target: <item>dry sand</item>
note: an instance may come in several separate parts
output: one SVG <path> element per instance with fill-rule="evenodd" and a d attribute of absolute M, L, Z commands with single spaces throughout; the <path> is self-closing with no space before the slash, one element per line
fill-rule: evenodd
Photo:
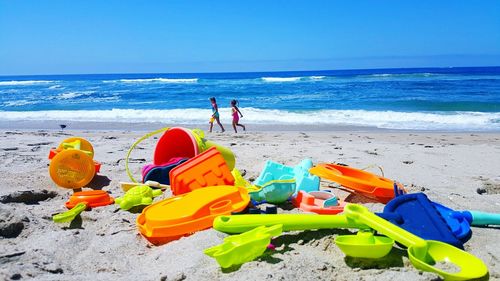
<path fill-rule="evenodd" d="M 95 147 L 95 159 L 104 163 L 101 172 L 90 186 L 94 188 L 102 188 L 115 197 L 123 195 L 118 182 L 128 180 L 124 169 L 124 157 L 129 146 L 145 132 L 107 131 L 68 131 L 62 132 L 38 130 L 25 131 L 5 130 L 0 133 L 1 175 L 0 208 L 0 279 L 72 280 L 108 280 L 112 279 L 139 280 L 379 280 L 435 280 L 435 275 L 417 271 L 411 266 L 405 251 L 395 248 L 387 258 L 376 262 L 345 257 L 332 241 L 336 235 L 348 233 L 348 230 L 326 230 L 287 233 L 274 240 L 277 249 L 254 261 L 223 272 L 214 260 L 202 254 L 204 249 L 220 243 L 226 235 L 210 229 L 161 246 L 152 246 L 138 234 L 135 223 L 136 214 L 120 210 L 115 206 L 96 208 L 83 214 L 71 224 L 54 224 L 50 216 L 64 210 L 64 202 L 69 198 L 71 191 L 56 187 L 48 175 L 48 151 L 66 137 L 77 135 L 89 139 Z M 352 132 L 341 131 L 317 132 L 283 132 L 255 132 L 236 135 L 231 133 L 209 135 L 210 139 L 231 148 L 237 156 L 237 168 L 246 171 L 246 179 L 255 179 L 268 159 L 292 165 L 307 157 L 316 162 L 339 162 L 362 168 L 372 164 L 382 165 L 385 176 L 402 182 L 411 192 L 424 191 L 431 199 L 456 209 L 471 209 L 500 213 L 500 133 L 427 133 L 366 131 Z M 482 259 L 489 268 L 491 280 L 500 278 L 500 228 L 475 228 L 464 249 Z M 150 139 L 139 146 L 132 156 L 131 166 L 136 175 L 140 175 L 141 166 L 151 161 L 155 140 Z M 384 208 L 382 204 L 368 203 L 370 209 L 378 211 Z M 353 202 L 368 202 L 360 197 L 352 197 Z M 330 182 L 322 181 L 322 187 L 329 188 Z M 334 189 L 341 196 L 347 195 Z"/>

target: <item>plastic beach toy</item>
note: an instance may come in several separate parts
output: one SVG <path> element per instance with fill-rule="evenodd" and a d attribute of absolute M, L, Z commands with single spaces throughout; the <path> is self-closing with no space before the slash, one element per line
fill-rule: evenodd
<path fill-rule="evenodd" d="M 432 202 L 437 211 L 438 211 L 457 238 L 465 242 L 471 234 L 470 226 L 479 226 L 496 225 L 500 225 L 500 214 L 483 212 L 479 211 L 470 211 L 466 210 L 462 211 L 456 211 L 449 208 L 436 202 Z"/>
<path fill-rule="evenodd" d="M 250 200 L 249 196 L 245 188 L 239 188 L 232 186 L 215 186 L 197 189 L 185 194 L 169 198 L 155 203 L 146 207 L 138 217 L 136 221 L 141 234 L 154 244 L 161 244 L 190 234 L 211 227 L 213 222 L 214 218 L 220 215 L 227 215 L 233 212 L 239 212 L 245 209 Z"/>
<path fill-rule="evenodd" d="M 143 136 L 133 143 L 129 149 L 125 158 L 125 167 L 128 176 L 132 182 L 139 182 L 133 176 L 128 166 L 130 154 L 138 144 L 154 135 L 161 133 L 163 134 L 158 141 L 154 153 L 153 165 L 161 165 L 169 162 L 173 158 L 191 158 L 207 150 L 212 147 L 214 147 L 221 153 L 231 171 L 235 165 L 235 157 L 231 150 L 225 147 L 205 139 L 203 131 L 198 129 L 191 130 L 179 127 L 173 127 L 171 128 L 162 128 L 149 133 Z"/>
<path fill-rule="evenodd" d="M 296 189 L 295 194 L 298 190 L 311 191 L 315 191 L 319 190 L 319 183 L 320 181 L 318 177 L 310 174 L 309 169 L 313 166 L 311 159 L 304 159 L 300 164 L 294 167 L 286 166 L 279 163 L 268 160 L 265 165 L 259 177 L 255 180 L 254 184 L 258 186 L 262 186 L 267 183 L 273 180 L 279 180 L 292 179 L 292 178 L 296 180 Z"/>
<path fill-rule="evenodd" d="M 264 184 L 263 186 L 254 188 L 249 190 L 250 198 L 257 203 L 267 202 L 268 203 L 277 204 L 282 203 L 288 200 L 292 196 L 296 189 L 296 183 L 295 179 L 284 179 L 280 180 L 272 180 Z"/>
<path fill-rule="evenodd" d="M 395 197 L 393 186 L 394 181 L 365 171 L 341 165 L 333 164 L 319 164 L 309 170 L 310 173 L 329 180 L 338 183 L 344 187 L 351 189 L 363 195 L 374 199 L 382 203 L 386 203 Z"/>
<path fill-rule="evenodd" d="M 222 268 L 227 268 L 236 265 L 251 261 L 263 254 L 270 242 L 272 237 L 279 236 L 282 232 L 281 224 L 269 227 L 261 226 L 247 232 L 237 235 L 230 236 L 225 238 L 222 244 L 209 248 L 204 251 L 205 254 L 216 259 L 216 260 Z"/>
<path fill-rule="evenodd" d="M 462 248 L 464 243 L 471 237 L 472 233 L 470 226 L 473 221 L 480 225 L 493 224 L 500 224 L 500 215 L 473 211 L 455 211 L 435 202 L 430 201 L 424 193 L 413 193 L 411 194 L 400 194 L 386 205 L 383 213 L 376 213 L 381 217 L 407 230 L 416 235 L 425 239 L 441 241 Z M 471 217 L 476 214 L 476 221 Z"/>
<path fill-rule="evenodd" d="M 348 256 L 360 258 L 371 258 L 375 259 L 384 257 L 390 252 L 393 246 L 394 240 L 384 236 L 375 236 L 372 230 L 361 230 L 355 235 L 345 235 L 337 236 L 334 241 L 339 248 Z"/>
<path fill-rule="evenodd" d="M 115 202 L 119 205 L 122 210 L 128 210 L 134 207 L 144 205 L 149 205 L 153 203 L 153 198 L 162 195 L 163 192 L 159 189 L 152 189 L 151 187 L 143 185 L 138 185 L 128 190 L 124 196 L 116 198 Z"/>
<path fill-rule="evenodd" d="M 193 190 L 209 186 L 228 185 L 234 185 L 234 178 L 226 162 L 219 151 L 214 147 L 213 147 L 176 167 L 170 171 L 170 179 L 172 194 L 177 195 L 189 192 Z"/>
<path fill-rule="evenodd" d="M 330 192 L 322 191 L 313 191 L 308 193 L 304 191 L 299 191 L 296 196 L 292 200 L 293 205 L 300 209 L 304 211 L 317 213 L 320 214 L 337 214 L 342 212 L 345 205 L 345 201 L 339 201 L 335 195 Z"/>
<path fill-rule="evenodd" d="M 446 222 L 431 202 L 424 193 L 413 193 L 398 196 L 389 202 L 384 208 L 383 213 L 377 213 L 377 215 L 420 237 L 425 239 L 441 241 L 463 249 L 463 242 L 456 237 Z"/>
<path fill-rule="evenodd" d="M 77 204 L 76 204 L 73 208 L 63 213 L 58 214 L 53 216 L 52 218 L 55 223 L 60 223 L 69 222 L 73 221 L 76 217 L 77 216 L 87 208 L 87 203 L 85 202 L 81 202 Z"/>
<path fill-rule="evenodd" d="M 87 206 L 91 208 L 109 205 L 114 203 L 114 199 L 108 195 L 110 194 L 103 190 L 86 190 L 88 191 L 75 192 L 65 204 L 68 209 L 72 208 L 78 204 L 84 202 Z"/>
<path fill-rule="evenodd" d="M 158 141 L 154 153 L 154 164 L 159 165 L 167 162 L 172 158 L 176 157 L 191 158 L 207 150 L 212 147 L 214 147 L 221 153 L 231 171 L 235 166 L 235 157 L 231 150 L 225 147 L 205 139 L 203 131 L 198 129 L 191 130 L 179 127 L 172 127 L 165 132 Z"/>
<path fill-rule="evenodd" d="M 94 151 L 92 145 L 85 139 L 77 137 L 73 137 L 65 140 L 61 143 L 57 149 L 51 149 L 49 155 L 50 162 L 49 169 L 49 173 L 52 180 L 59 186 L 71 189 L 78 189 L 88 184 L 100 169 L 101 164 L 93 160 Z"/>
<path fill-rule="evenodd" d="M 171 170 L 180 165 L 188 160 L 188 158 L 184 158 L 176 157 L 178 158 L 173 158 L 167 163 L 159 165 L 150 164 L 143 166 L 141 173 L 142 173 L 142 182 L 151 181 L 162 183 L 160 184 L 170 185 L 170 178 L 169 174 Z"/>
<path fill-rule="evenodd" d="M 346 228 L 355 228 L 364 229 L 371 228 L 384 235 L 408 247 L 408 254 L 413 265 L 420 270 L 437 273 L 446 280 L 466 280 L 485 277 L 488 272 L 487 268 L 480 259 L 451 245 L 437 241 L 422 239 L 387 221 L 370 212 L 366 207 L 356 204 L 347 204 L 344 209 L 345 215 L 319 215 L 297 214 L 261 215 L 248 215 L 220 216 L 214 220 L 214 229 L 229 233 L 241 233 L 262 225 L 267 226 L 282 224 L 283 231 L 317 229 Z M 438 268 L 435 263 L 452 263 L 461 269 L 457 272 L 448 272 Z M 348 251 L 360 251 L 352 248 Z M 374 245 L 369 240 L 366 244 Z M 363 244 L 361 239 L 358 244 Z M 352 246 L 357 247 L 353 242 Z"/>
<path fill-rule="evenodd" d="M 133 187 L 140 185 L 148 186 L 151 187 L 159 189 L 166 189 L 171 187 L 168 185 L 161 184 L 157 182 L 153 181 L 147 181 L 143 183 L 131 182 L 120 182 L 120 185 L 123 191 L 127 192 L 129 190 Z"/>
<path fill-rule="evenodd" d="M 365 224 L 380 233 L 408 247 L 408 255 L 413 265 L 418 269 L 438 274 L 446 280 L 466 280 L 482 278 L 488 274 L 488 270 L 485 264 L 478 258 L 464 251 L 445 243 L 432 240 L 425 240 L 381 218 L 369 211 L 366 207 L 356 204 L 347 204 L 344 211 L 347 217 L 361 223 Z M 452 264 L 458 267 L 458 271 L 449 272 L 437 266 L 438 263 L 448 264 Z"/>
<path fill-rule="evenodd" d="M 249 187 L 252 185 L 248 181 L 244 179 L 240 172 L 240 171 L 235 168 L 231 171 L 231 173 L 234 178 L 234 185 L 240 187 Z"/>

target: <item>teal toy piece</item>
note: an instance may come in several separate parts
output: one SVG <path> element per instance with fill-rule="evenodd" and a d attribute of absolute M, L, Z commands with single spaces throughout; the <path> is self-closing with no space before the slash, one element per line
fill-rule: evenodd
<path fill-rule="evenodd" d="M 496 213 L 489 213 L 477 211 L 464 211 L 470 213 L 472 218 L 471 221 L 471 225 L 475 226 L 496 225 L 500 225 L 500 214 Z"/>
<path fill-rule="evenodd" d="M 314 191 L 319 191 L 319 186 L 320 180 L 318 176 L 315 176 L 309 173 L 309 169 L 313 167 L 313 162 L 309 159 L 303 159 L 299 165 L 292 167 L 284 165 L 268 160 L 265 165 L 259 177 L 255 180 L 254 185 L 261 186 L 273 180 L 282 180 L 295 178 L 296 182 L 296 189 L 294 192 L 294 196 L 299 190 L 303 190 L 307 192 Z"/>
<path fill-rule="evenodd" d="M 133 187 L 127 191 L 123 197 L 116 198 L 115 201 L 120 207 L 120 208 L 124 210 L 128 210 L 136 206 L 149 205 L 153 203 L 153 198 L 162 195 L 162 191 L 158 189 L 152 189 L 151 187 L 144 185 L 138 185 Z"/>
<path fill-rule="evenodd" d="M 205 254 L 216 259 L 216 260 L 222 268 L 227 268 L 236 265 L 251 261 L 263 254 L 270 243 L 272 237 L 279 236 L 282 232 L 282 225 L 274 225 L 269 227 L 261 226 L 241 234 L 230 236 L 225 238 L 222 244 L 209 248 L 204 251 Z"/>
<path fill-rule="evenodd" d="M 261 188 L 254 191 L 249 192 L 251 199 L 257 203 L 261 203 L 265 202 L 269 203 L 276 204 L 282 203 L 288 200 L 294 193 L 296 189 L 296 184 L 295 179 L 291 178 L 293 179 L 272 180 L 264 184 Z"/>

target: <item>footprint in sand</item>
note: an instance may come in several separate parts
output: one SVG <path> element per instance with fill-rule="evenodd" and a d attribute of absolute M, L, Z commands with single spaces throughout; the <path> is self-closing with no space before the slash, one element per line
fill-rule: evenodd
<path fill-rule="evenodd" d="M 44 189 L 42 190 L 37 190 L 17 191 L 0 197 L 0 203 L 23 203 L 28 205 L 37 204 L 41 201 L 44 201 L 56 197 L 57 193 L 54 191 L 49 191 Z"/>

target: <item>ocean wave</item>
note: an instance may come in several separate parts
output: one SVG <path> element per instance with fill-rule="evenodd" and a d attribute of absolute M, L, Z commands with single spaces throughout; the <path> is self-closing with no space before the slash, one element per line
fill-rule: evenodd
<path fill-rule="evenodd" d="M 312 80 L 321 80 L 326 78 L 326 76 L 310 76 L 308 77 Z"/>
<path fill-rule="evenodd" d="M 368 78 L 411 78 L 426 77 L 439 76 L 442 74 L 434 73 L 381 73 L 379 74 L 378 74 L 357 75 L 357 77 Z"/>
<path fill-rule="evenodd" d="M 55 81 L 47 80 L 22 80 L 18 81 L 14 80 L 12 81 L 0 81 L 0 86 L 21 86 L 25 85 L 44 84 L 52 83 Z"/>
<path fill-rule="evenodd" d="M 48 89 L 62 89 L 64 88 L 60 85 L 55 85 L 48 87 Z"/>
<path fill-rule="evenodd" d="M 266 82 L 293 82 L 300 81 L 302 77 L 262 77 L 261 79 Z"/>
<path fill-rule="evenodd" d="M 82 92 L 69 92 L 63 93 L 57 96 L 56 99 L 63 100 L 68 100 L 80 97 L 92 95 L 91 94 L 95 93 L 95 91 L 84 91 Z"/>
<path fill-rule="evenodd" d="M 274 124 L 291 125 L 327 125 L 364 126 L 393 129 L 428 130 L 467 130 L 500 131 L 500 113 L 466 112 L 407 112 L 352 110 L 323 110 L 303 112 L 294 112 L 282 110 L 268 110 L 252 108 L 241 108 L 244 118 L 240 119 L 243 124 L 263 124 L 270 125 Z M 119 109 L 105 110 L 81 110 L 63 111 L 59 110 L 49 111 L 0 111 L 0 120 L 56 120 L 102 122 L 161 122 L 175 124 L 203 124 L 208 122 L 211 111 L 203 109 L 189 108 L 188 109 L 154 110 Z M 221 123 L 228 123 L 231 119 L 231 108 L 220 108 Z"/>
<path fill-rule="evenodd" d="M 19 100 L 15 100 L 13 101 L 7 101 L 2 104 L 2 106 L 9 107 L 15 107 L 29 105 L 37 104 L 38 103 L 37 101 Z"/>
<path fill-rule="evenodd" d="M 313 81 L 322 80 L 326 78 L 326 76 L 303 76 L 299 77 L 264 77 L 260 78 L 260 79 L 265 82 L 278 83 L 289 82 L 308 81 Z"/>
<path fill-rule="evenodd" d="M 198 78 L 150 78 L 146 79 L 128 79 L 110 80 L 106 80 L 102 82 L 109 83 L 131 83 L 135 84 L 140 83 L 171 83 L 175 84 L 180 83 L 196 83 L 198 82 Z"/>

